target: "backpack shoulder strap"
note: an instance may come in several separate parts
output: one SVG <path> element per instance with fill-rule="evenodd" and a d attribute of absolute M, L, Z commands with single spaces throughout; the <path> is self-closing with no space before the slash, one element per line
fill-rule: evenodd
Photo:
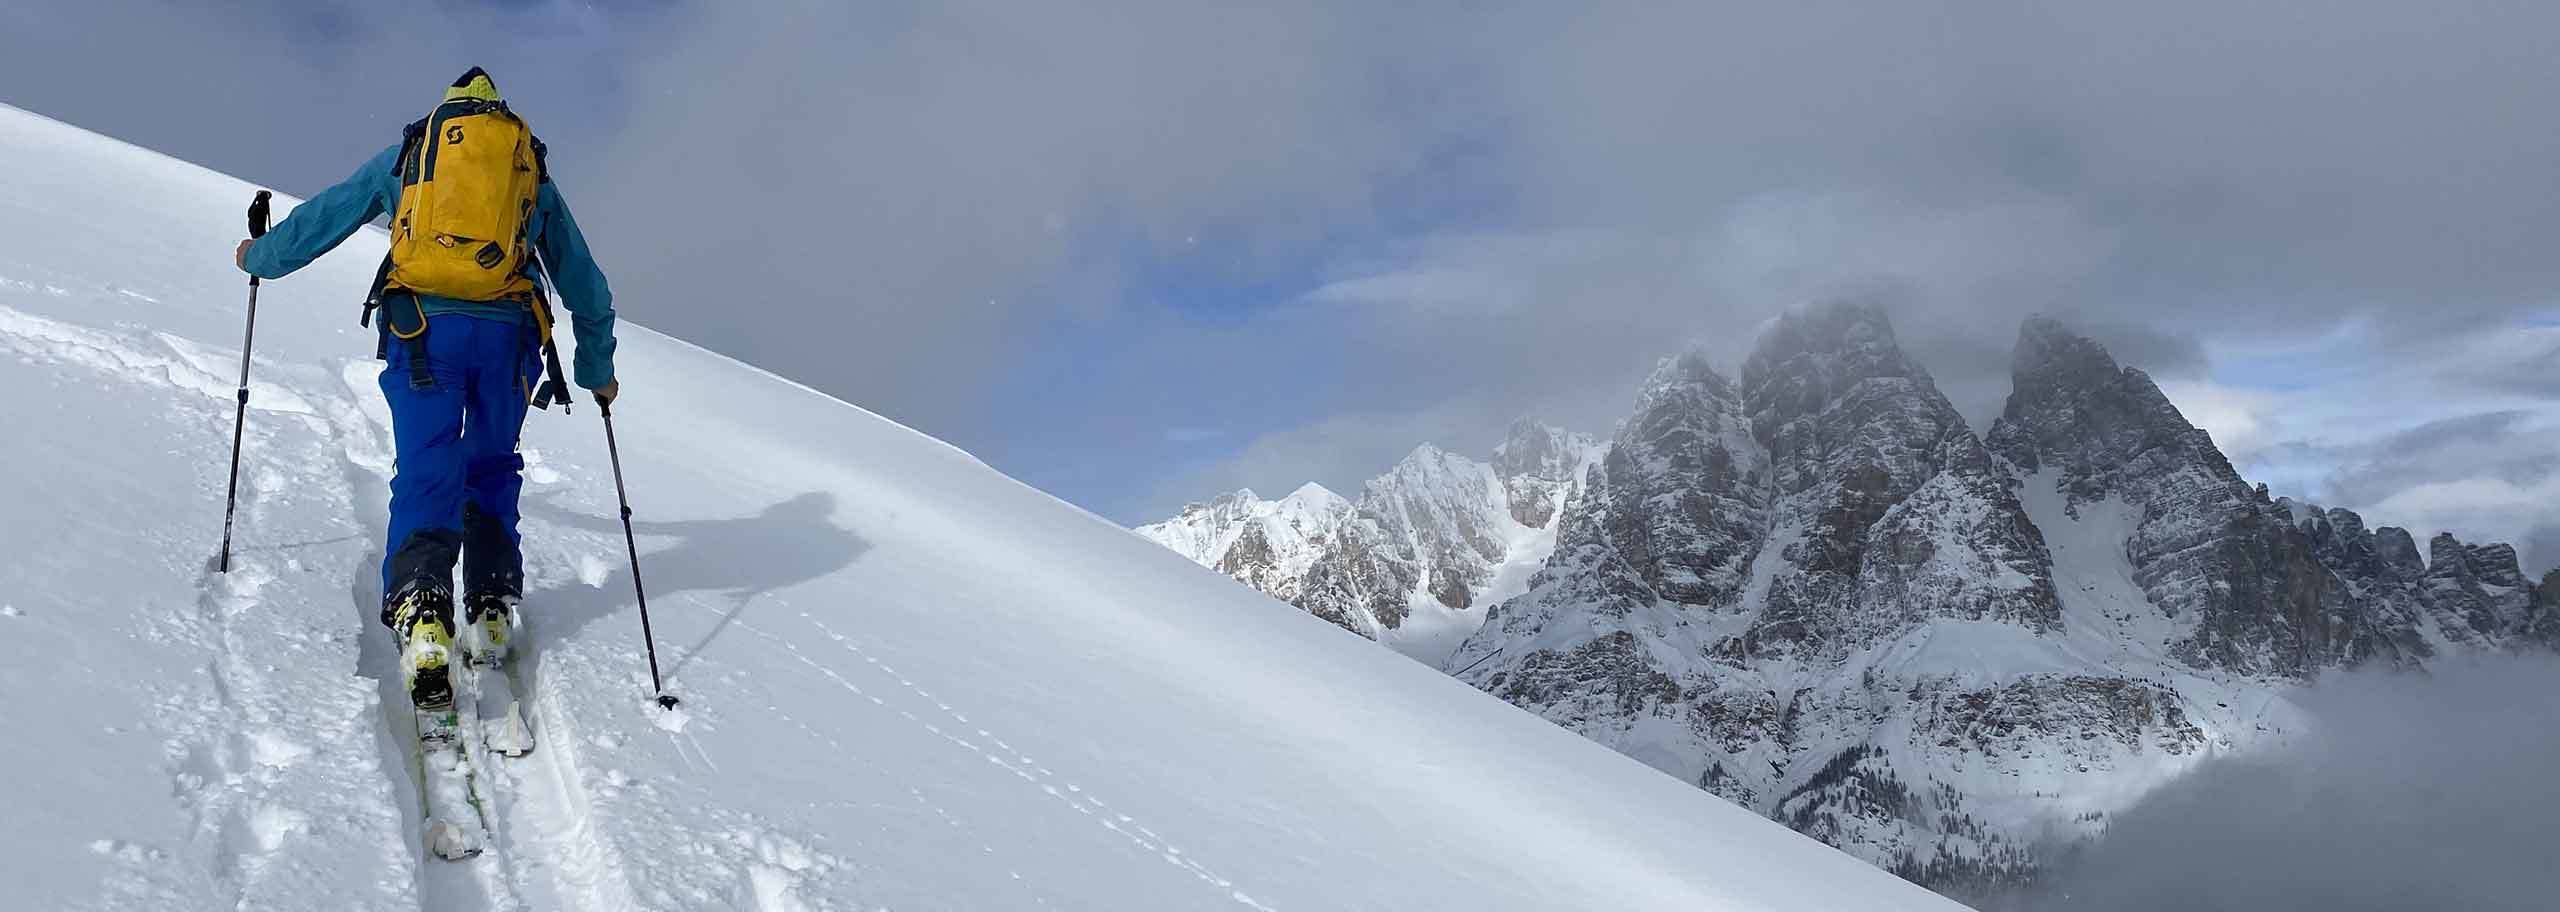
<path fill-rule="evenodd" d="M 404 126 L 401 146 L 393 165 L 393 174 L 399 177 L 403 188 L 416 182 L 416 177 L 409 164 L 415 158 L 428 119 L 422 118 Z M 359 326 L 370 327 L 373 313 L 380 305 L 394 263 L 387 251 L 366 294 L 359 322 Z"/>
<path fill-rule="evenodd" d="M 409 166 L 417 151 L 426 126 L 426 118 L 421 118 L 403 127 L 401 149 L 394 163 L 393 173 L 402 178 L 403 187 L 415 182 L 415 176 Z"/>
<path fill-rule="evenodd" d="M 537 180 L 537 185 L 549 182 L 547 167 L 547 147 L 538 136 L 529 136 L 529 140 L 536 164 Z"/>

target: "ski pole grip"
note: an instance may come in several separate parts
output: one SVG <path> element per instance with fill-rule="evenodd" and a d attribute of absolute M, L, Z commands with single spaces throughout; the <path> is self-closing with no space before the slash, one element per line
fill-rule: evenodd
<path fill-rule="evenodd" d="M 269 224 L 270 191 L 262 190 L 256 192 L 248 211 L 249 232 L 252 239 L 260 238 L 267 232 Z"/>

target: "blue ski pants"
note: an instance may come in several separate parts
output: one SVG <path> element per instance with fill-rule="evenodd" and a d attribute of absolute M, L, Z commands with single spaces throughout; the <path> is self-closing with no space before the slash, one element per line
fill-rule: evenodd
<path fill-rule="evenodd" d="M 395 339 L 388 343 L 379 383 L 391 410 L 396 457 L 382 574 L 385 599 L 415 585 L 449 592 L 457 556 L 462 560 L 464 592 L 492 591 L 520 596 L 522 583 L 518 504 L 524 463 L 516 447 L 539 369 L 538 344 L 531 326 L 455 313 L 427 316 L 425 384 L 412 369 L 411 345 Z"/>

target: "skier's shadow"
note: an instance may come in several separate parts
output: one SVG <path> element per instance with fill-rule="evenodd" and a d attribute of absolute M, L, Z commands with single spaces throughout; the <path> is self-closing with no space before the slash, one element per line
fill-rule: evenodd
<path fill-rule="evenodd" d="M 726 519 L 634 520 L 633 529 L 641 538 L 641 579 L 654 604 L 661 636 L 672 606 L 682 611 L 699 606 L 720 611 L 720 619 L 690 644 L 661 643 L 662 659 L 673 651 L 673 663 L 665 675 L 671 679 L 724 632 L 753 600 L 769 592 L 842 570 L 870 548 L 869 542 L 832 522 L 836 499 L 828 492 L 810 492 L 770 505 L 754 515 Z M 600 588 L 575 581 L 527 594 L 525 620 L 535 639 L 567 639 L 598 619 L 628 608 L 634 604 L 631 569 L 620 549 L 606 558 L 616 567 Z M 623 532 L 619 518 L 587 515 L 536 501 L 525 501 L 524 514 L 551 524 L 607 534 L 617 540 Z M 653 543 L 649 538 L 678 538 L 673 546 Z"/>

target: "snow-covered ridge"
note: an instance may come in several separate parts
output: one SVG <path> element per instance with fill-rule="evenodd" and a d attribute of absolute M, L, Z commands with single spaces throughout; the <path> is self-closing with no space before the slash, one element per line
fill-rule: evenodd
<path fill-rule="evenodd" d="M 1488 463 L 1423 443 L 1386 473 L 1365 483 L 1357 502 L 1345 501 L 1312 482 L 1280 501 L 1262 501 L 1247 489 L 1188 506 L 1173 519 L 1138 527 L 1137 533 L 1254 588 L 1434 666 L 1483 621 L 1483 606 L 1519 594 L 1553 547 L 1554 519 L 1586 470 L 1605 449 L 1590 438 L 1524 418 L 1514 423 Z"/>
<path fill-rule="evenodd" d="M 626 322 L 619 361 L 630 392 L 616 410 L 662 659 L 683 714 L 651 709 L 601 436 L 590 413 L 535 415 L 526 430 L 530 714 L 543 746 L 491 774 L 499 827 L 490 854 L 464 864 L 423 861 L 372 590 L 390 449 L 368 334 L 351 316 L 384 242 L 375 231 L 261 294 L 235 573 L 213 576 L 244 284 L 227 260 L 251 186 L 9 108 L 0 111 L 0 385 L 0 511 L 0 686 L 15 736 L 0 752 L 0 801 L 24 823 L 0 838 L 10 908 L 370 910 L 379 909 L 1734 909 L 1949 908 L 1937 899 L 1253 594 L 913 431 Z M 629 315 L 680 305 L 620 288 Z"/>

